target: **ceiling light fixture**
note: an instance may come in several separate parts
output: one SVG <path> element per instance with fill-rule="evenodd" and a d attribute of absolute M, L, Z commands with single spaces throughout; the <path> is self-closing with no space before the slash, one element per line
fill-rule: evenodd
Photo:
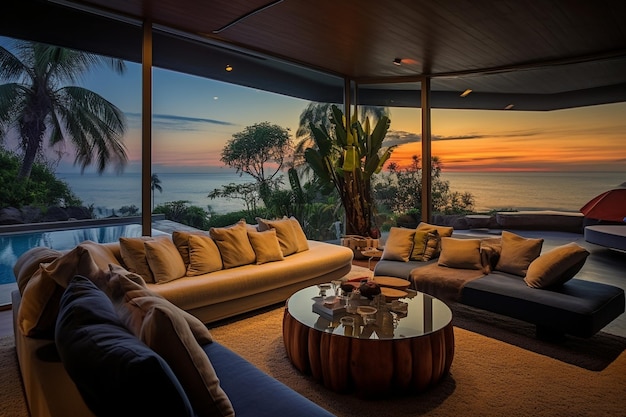
<path fill-rule="evenodd" d="M 225 68 L 225 69 L 227 72 L 231 72 L 233 69 L 233 67 L 229 64 L 227 64 Z"/>
<path fill-rule="evenodd" d="M 513 108 L 514 106 L 514 104 L 509 104 L 503 109 L 508 110 L 509 110 Z"/>
<path fill-rule="evenodd" d="M 469 95 L 473 90 L 471 89 L 467 89 L 459 95 L 461 96 L 459 97 L 465 97 Z"/>
<path fill-rule="evenodd" d="M 393 64 L 398 66 L 402 65 L 402 59 L 400 58 L 396 58 L 393 60 Z"/>

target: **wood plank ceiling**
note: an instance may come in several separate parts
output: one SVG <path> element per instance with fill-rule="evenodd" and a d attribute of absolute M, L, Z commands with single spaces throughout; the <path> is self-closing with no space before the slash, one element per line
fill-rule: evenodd
<path fill-rule="evenodd" d="M 167 28 L 215 43 L 297 64 L 363 83 L 372 83 L 370 89 L 413 90 L 421 88 L 413 82 L 416 76 L 431 76 L 433 91 L 458 99 L 458 94 L 468 87 L 475 91 L 469 96 L 497 97 L 505 101 L 492 103 L 496 109 L 514 97 L 521 103 L 527 98 L 529 109 L 539 110 L 626 100 L 626 1 L 622 0 L 413 0 L 290 0 L 276 1 L 269 8 L 270 0 L 91 0 L 62 1 L 67 4 L 106 14 L 114 14 L 141 21 L 148 18 L 157 27 Z M 393 65 L 394 58 L 402 58 L 402 65 Z M 405 81 L 391 87 L 386 81 Z"/>

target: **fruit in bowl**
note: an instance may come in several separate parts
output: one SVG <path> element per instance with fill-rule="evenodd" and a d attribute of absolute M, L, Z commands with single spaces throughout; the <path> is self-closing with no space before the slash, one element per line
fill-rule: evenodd
<path fill-rule="evenodd" d="M 359 288 L 361 295 L 371 300 L 375 297 L 373 296 L 379 295 L 381 292 L 380 286 L 377 283 L 373 281 L 366 281 L 362 282 Z"/>

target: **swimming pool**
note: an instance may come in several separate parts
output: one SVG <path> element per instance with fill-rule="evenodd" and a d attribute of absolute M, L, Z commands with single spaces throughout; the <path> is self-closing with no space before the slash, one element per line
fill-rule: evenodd
<path fill-rule="evenodd" d="M 134 237 L 141 236 L 142 228 L 140 224 L 126 224 L 120 225 L 62 230 L 44 231 L 25 233 L 0 235 L 0 285 L 16 283 L 13 271 L 13 267 L 19 257 L 29 249 L 38 246 L 44 246 L 58 250 L 65 250 L 70 249 L 82 242 L 88 240 L 100 243 L 116 242 L 121 237 Z M 152 235 L 162 235 L 167 233 L 152 229 Z"/>

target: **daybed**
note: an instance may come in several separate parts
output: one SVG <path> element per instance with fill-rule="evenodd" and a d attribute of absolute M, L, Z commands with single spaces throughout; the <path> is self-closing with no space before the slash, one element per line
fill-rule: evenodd
<path fill-rule="evenodd" d="M 91 369 L 89 377 L 82 377 L 82 383 L 87 385 L 106 377 L 112 367 L 119 372 L 113 377 L 127 379 L 133 376 L 125 373 L 126 366 L 107 363 L 108 354 L 86 353 L 94 350 L 93 345 L 78 354 L 73 347 L 81 344 L 66 342 L 79 333 L 74 327 L 92 325 L 94 320 L 81 324 L 79 318 L 108 308 L 91 309 L 98 302 L 80 306 L 87 313 L 79 314 L 66 305 L 80 302 L 80 297 L 68 295 L 69 281 L 77 280 L 78 294 L 88 293 L 104 305 L 110 300 L 125 327 L 131 329 L 136 340 L 159 342 L 167 337 L 160 325 L 147 332 L 145 324 L 136 325 L 154 312 L 130 319 L 128 312 L 122 313 L 116 300 L 126 297 L 136 308 L 142 296 L 161 300 L 186 320 L 206 330 L 206 323 L 284 301 L 298 289 L 341 277 L 350 271 L 353 252 L 346 247 L 307 240 L 296 221 L 286 220 L 259 222 L 258 228 L 244 223 L 205 232 L 174 232 L 171 237 L 120 238 L 120 242 L 108 244 L 84 242 L 72 250 L 63 253 L 43 247 L 33 248 L 18 259 L 14 269 L 19 289 L 12 294 L 17 354 L 31 417 L 48 416 L 93 416 L 84 401 L 89 401 L 89 390 L 79 390 L 81 378 L 80 369 Z M 194 357 L 208 359 L 224 392 L 238 416 L 292 415 L 299 414 L 329 416 L 327 412 L 265 374 L 215 341 L 196 337 L 194 348 L 201 348 L 206 356 L 195 353 Z M 112 277 L 132 285 L 142 285 L 135 292 L 111 289 Z M 117 345 L 97 331 L 86 341 L 104 345 Z M 120 399 L 103 392 L 103 398 L 120 406 L 118 415 L 126 415 Z M 183 382 L 179 403 L 185 405 L 185 394 L 194 403 L 194 397 Z M 168 358 L 170 343 L 164 351 L 154 349 L 179 376 Z M 148 373 L 138 379 L 150 384 L 152 374 Z M 86 363 L 71 364 L 71 358 L 83 358 Z M 203 415 L 194 406 L 193 410 L 197 416 Z M 60 324 L 64 322 L 63 333 L 59 333 Z M 186 369 L 201 369 L 196 364 Z M 63 314 L 74 318 L 61 320 Z M 150 398 L 159 397 L 155 390 Z M 82 288 L 89 283 L 95 288 Z"/>
<path fill-rule="evenodd" d="M 538 337 L 560 337 L 566 334 L 582 337 L 591 337 L 625 311 L 625 301 L 624 290 L 614 286 L 573 277 L 579 272 L 589 253 L 574 242 L 541 254 L 543 239 L 527 239 L 507 231 L 502 231 L 502 236 L 479 239 L 452 237 L 453 229 L 421 223 L 417 229 L 392 228 L 386 243 L 384 252 L 374 271 L 375 275 L 400 277 L 409 280 L 414 289 L 428 293 L 446 301 L 457 302 L 519 319 L 536 325 Z"/>

